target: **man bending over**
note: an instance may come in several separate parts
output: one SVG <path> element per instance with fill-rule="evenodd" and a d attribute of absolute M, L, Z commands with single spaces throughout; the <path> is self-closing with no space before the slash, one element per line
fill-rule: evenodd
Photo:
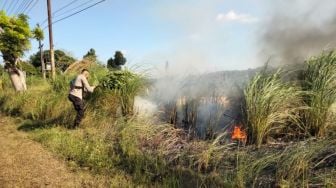
<path fill-rule="evenodd" d="M 71 82 L 71 86 L 68 98 L 73 104 L 74 107 L 77 112 L 76 118 L 74 124 L 72 128 L 74 128 L 78 127 L 81 121 L 84 116 L 84 110 L 83 93 L 84 91 L 93 92 L 95 88 L 95 86 L 90 86 L 87 79 L 89 78 L 89 72 L 87 69 L 83 69 L 79 75 Z"/>

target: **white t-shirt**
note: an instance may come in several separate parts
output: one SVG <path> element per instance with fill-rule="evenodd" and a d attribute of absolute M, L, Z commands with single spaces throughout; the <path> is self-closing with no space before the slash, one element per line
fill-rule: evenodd
<path fill-rule="evenodd" d="M 74 86 L 76 86 L 72 88 L 69 93 L 70 94 L 79 98 L 82 99 L 83 95 L 83 89 L 86 89 L 87 91 L 92 93 L 94 89 L 94 87 L 90 86 L 87 80 L 83 74 L 79 74 L 76 78 L 74 82 Z"/>

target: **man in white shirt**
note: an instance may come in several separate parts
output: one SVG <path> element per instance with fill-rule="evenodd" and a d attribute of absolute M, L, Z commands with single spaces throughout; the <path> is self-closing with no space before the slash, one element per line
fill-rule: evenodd
<path fill-rule="evenodd" d="M 81 73 L 72 81 L 71 86 L 71 87 L 68 98 L 72 102 L 74 107 L 77 112 L 76 118 L 74 124 L 74 128 L 78 127 L 81 121 L 84 116 L 84 109 L 83 94 L 84 90 L 85 90 L 92 93 L 94 91 L 95 87 L 96 86 L 90 86 L 87 80 L 89 77 L 89 72 L 87 69 L 83 69 Z"/>

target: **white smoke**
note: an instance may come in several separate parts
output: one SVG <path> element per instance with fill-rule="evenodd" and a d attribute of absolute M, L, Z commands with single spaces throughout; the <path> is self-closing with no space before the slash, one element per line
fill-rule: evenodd
<path fill-rule="evenodd" d="M 134 107 L 135 113 L 141 116 L 150 117 L 154 115 L 157 111 L 157 105 L 155 104 L 151 101 L 139 96 L 136 96 L 135 99 L 134 103 Z"/>

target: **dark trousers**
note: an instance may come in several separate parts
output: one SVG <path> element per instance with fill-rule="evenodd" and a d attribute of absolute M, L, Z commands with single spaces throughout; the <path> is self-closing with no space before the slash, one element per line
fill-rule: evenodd
<path fill-rule="evenodd" d="M 74 107 L 77 112 L 76 118 L 74 123 L 74 127 L 72 128 L 78 127 L 81 121 L 84 116 L 84 104 L 83 100 L 73 95 L 69 94 L 68 99 L 72 102 Z"/>

